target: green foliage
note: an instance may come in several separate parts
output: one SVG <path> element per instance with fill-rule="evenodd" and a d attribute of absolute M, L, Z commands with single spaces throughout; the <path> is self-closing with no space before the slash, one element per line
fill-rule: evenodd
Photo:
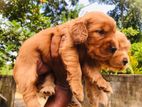
<path fill-rule="evenodd" d="M 141 32 L 137 29 L 133 29 L 132 27 L 127 27 L 129 28 L 125 28 L 121 30 L 124 34 L 125 32 L 125 34 L 131 42 L 132 43 L 139 41 L 139 38 L 139 37 L 141 37 L 136 35 L 141 35 L 142 36 L 140 33 Z"/>
<path fill-rule="evenodd" d="M 74 18 L 78 16 L 79 8 L 77 11 L 76 5 L 78 1 L 79 0 L 69 0 L 68 2 L 64 0 L 9 0 L 6 2 L 3 0 L 2 0 L 3 6 L 2 6 L 0 11 L 3 15 L 3 16 L 8 18 L 11 22 L 11 20 L 15 20 L 21 23 L 22 27 L 23 25 L 24 27 L 27 22 L 28 21 L 36 26 L 36 27 L 40 25 L 44 26 L 46 24 L 50 23 L 51 25 L 55 25 L 61 23 L 63 22 L 61 21 L 68 20 Z M 47 19 L 47 23 L 44 23 L 44 21 L 47 17 L 50 19 Z M 44 27 L 48 27 L 50 26 L 46 26 Z M 40 22 L 37 22 L 38 21 Z"/>
<path fill-rule="evenodd" d="M 138 66 L 142 66 L 142 43 L 134 43 L 133 45 L 132 43 L 131 50 L 132 56 L 134 56 L 138 62 Z"/>
<path fill-rule="evenodd" d="M 0 67 L 5 66 L 6 66 L 6 62 L 11 62 L 13 66 L 13 63 L 16 56 L 16 52 L 17 52 L 22 42 L 23 41 L 28 38 L 35 33 L 33 31 L 32 33 L 29 29 L 22 27 L 21 26 L 19 23 L 13 20 L 14 21 L 6 21 L 3 23 L 4 22 L 0 22 L 2 23 L 0 29 L 1 33 L 0 31 L 0 56 L 1 54 L 0 63 Z"/>
<path fill-rule="evenodd" d="M 76 9 L 78 8 L 75 8 L 79 6 L 77 4 L 78 0 L 69 0 L 68 2 L 65 0 L 45 0 L 43 4 L 43 9 L 42 7 L 43 11 L 43 13 L 46 17 L 47 16 L 51 18 L 51 23 L 55 25 L 56 25 L 58 24 L 66 21 L 76 17 L 78 16 L 78 11 L 79 13 L 80 8 Z"/>
<path fill-rule="evenodd" d="M 123 32 L 127 35 L 129 35 L 126 37 L 136 36 L 139 32 L 139 31 L 134 29 L 131 27 L 127 28 L 125 28 L 121 31 Z"/>
<path fill-rule="evenodd" d="M 3 15 L 3 16 L 8 18 L 10 20 L 15 20 L 19 22 L 23 23 L 23 19 L 25 19 L 30 15 L 27 15 L 32 13 L 32 12 L 36 13 L 37 11 L 36 12 L 33 10 L 38 10 L 36 6 L 39 6 L 34 3 L 35 0 L 10 0 L 4 1 L 6 0 L 1 0 L 1 1 L 3 4 L 0 11 Z M 27 13 L 29 14 L 26 14 Z"/>
<path fill-rule="evenodd" d="M 142 1 L 140 0 L 96 0 L 98 3 L 102 3 L 111 5 L 115 5 L 115 6 L 114 10 L 110 11 L 109 13 L 117 22 L 118 27 L 120 28 L 124 27 L 122 28 L 127 28 L 132 26 L 135 29 L 141 29 L 142 25 L 141 26 L 142 20 L 142 8 L 141 10 L 142 5 Z M 96 1 L 94 0 L 90 0 L 91 2 Z"/>
<path fill-rule="evenodd" d="M 6 66 L 2 66 L 0 69 L 0 75 L 12 75 L 12 69 L 10 65 L 4 65 Z"/>
<path fill-rule="evenodd" d="M 135 74 L 142 74 L 142 69 L 139 65 L 139 63 L 136 57 L 134 56 L 130 56 L 130 62 L 129 66 L 127 70 L 131 71 L 130 72 L 130 73 Z"/>

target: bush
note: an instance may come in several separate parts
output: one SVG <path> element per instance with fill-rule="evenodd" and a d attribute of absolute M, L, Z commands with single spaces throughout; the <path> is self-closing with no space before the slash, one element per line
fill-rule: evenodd
<path fill-rule="evenodd" d="M 142 66 L 142 43 L 133 43 L 131 46 L 131 52 L 132 56 L 134 56 L 138 62 L 138 65 L 139 67 Z"/>
<path fill-rule="evenodd" d="M 125 32 L 125 34 L 127 37 L 131 42 L 131 43 L 138 42 L 140 38 L 141 33 L 138 29 L 134 29 L 131 27 L 127 28 L 124 28 L 121 30 L 124 34 Z"/>
<path fill-rule="evenodd" d="M 130 56 L 130 62 L 129 66 L 126 70 L 126 73 L 128 71 L 132 74 L 142 74 L 142 68 L 138 66 L 140 65 L 139 64 L 137 60 L 134 56 Z"/>

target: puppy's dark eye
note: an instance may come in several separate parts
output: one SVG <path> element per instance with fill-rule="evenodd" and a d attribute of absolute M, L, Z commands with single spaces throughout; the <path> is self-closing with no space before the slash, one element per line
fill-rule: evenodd
<path fill-rule="evenodd" d="M 105 33 L 105 31 L 103 30 L 97 30 L 94 32 L 101 34 L 99 35 L 104 35 Z"/>

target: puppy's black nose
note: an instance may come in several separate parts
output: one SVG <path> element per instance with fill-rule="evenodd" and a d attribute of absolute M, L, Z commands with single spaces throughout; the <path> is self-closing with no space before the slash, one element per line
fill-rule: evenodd
<path fill-rule="evenodd" d="M 126 65 L 128 63 L 128 59 L 126 58 L 124 58 L 123 61 L 123 65 Z"/>
<path fill-rule="evenodd" d="M 115 47 L 111 47 L 110 49 L 111 53 L 116 53 L 114 52 L 118 49 Z"/>

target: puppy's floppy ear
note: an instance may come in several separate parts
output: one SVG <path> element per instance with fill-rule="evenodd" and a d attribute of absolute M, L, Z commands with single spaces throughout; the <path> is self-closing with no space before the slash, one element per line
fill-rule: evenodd
<path fill-rule="evenodd" d="M 72 24 L 71 28 L 70 33 L 73 40 L 75 44 L 79 44 L 83 43 L 87 40 L 88 36 L 88 32 L 86 27 L 86 23 L 83 21 L 76 21 Z"/>

